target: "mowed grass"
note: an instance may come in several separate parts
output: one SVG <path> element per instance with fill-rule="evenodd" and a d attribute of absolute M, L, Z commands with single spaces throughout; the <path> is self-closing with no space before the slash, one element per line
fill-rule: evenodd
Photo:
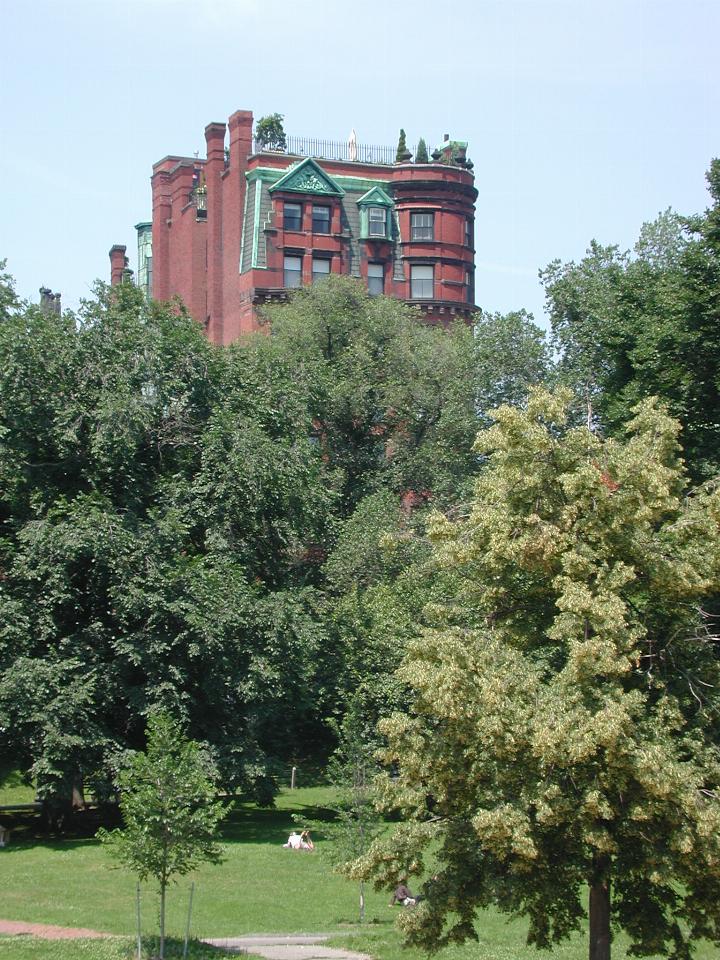
<path fill-rule="evenodd" d="M 0 960 L 136 960 L 136 942 L 130 938 L 63 940 L 52 941 L 31 937 L 0 937 Z M 238 954 L 215 949 L 208 945 L 190 940 L 188 952 L 188 960 L 223 960 L 223 958 L 237 958 Z M 183 955 L 184 943 L 177 940 L 166 942 L 165 960 L 179 960 Z M 149 957 L 157 953 L 157 940 L 153 939 L 143 942 L 143 958 Z"/>
<path fill-rule="evenodd" d="M 281 792 L 275 810 L 260 809 L 251 804 L 236 804 L 224 825 L 222 842 L 225 859 L 221 865 L 205 865 L 170 888 L 168 911 L 168 934 L 183 937 L 190 883 L 195 882 L 192 934 L 196 937 L 224 937 L 255 933 L 330 933 L 334 943 L 364 952 L 383 960 L 425 960 L 423 951 L 404 949 L 394 923 L 398 910 L 389 906 L 389 892 L 366 889 L 367 923 L 358 924 L 358 886 L 333 874 L 327 854 L 327 842 L 318 835 L 315 853 L 287 851 L 281 846 L 294 825 L 292 814 L 322 820 L 333 793 L 327 787 L 315 787 Z M 50 838 L 16 835 L 9 846 L 0 850 L 0 918 L 89 928 L 131 938 L 135 930 L 135 879 L 127 870 L 116 867 L 95 838 Z M 509 922 L 494 911 L 484 911 L 477 924 L 480 942 L 442 950 L 439 960 L 539 960 L 543 955 L 525 945 L 526 923 L 519 921 Z M 70 960 L 70 956 L 95 960 L 126 960 L 129 941 L 86 941 L 76 945 L 40 943 L 28 938 L 0 938 L 0 960 Z M 149 935 L 156 930 L 157 898 L 151 885 L 142 886 L 143 930 Z M 555 960 L 585 960 L 588 942 L 582 935 L 552 951 Z M 697 960 L 718 960 L 718 951 L 710 944 L 697 946 Z M 613 948 L 613 960 L 626 960 L 625 941 L 620 937 Z"/>

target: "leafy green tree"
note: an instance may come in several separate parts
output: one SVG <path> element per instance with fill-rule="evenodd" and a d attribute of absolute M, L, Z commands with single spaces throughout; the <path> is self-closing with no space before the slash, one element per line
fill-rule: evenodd
<path fill-rule="evenodd" d="M 179 308 L 148 303 L 132 285 L 121 285 L 88 302 L 80 316 L 44 314 L 35 307 L 11 309 L 0 327 L 0 612 L 0 725 L 19 731 L 2 745 L 5 759 L 30 773 L 47 802 L 65 807 L 71 783 L 91 782 L 94 792 L 107 790 L 116 753 L 142 743 L 142 718 L 155 702 L 170 706 L 213 751 L 226 789 L 246 789 L 267 800 L 272 794 L 267 753 L 319 729 L 315 694 L 315 651 L 324 638 L 311 579 L 319 564 L 308 559 L 308 547 L 322 539 L 334 496 L 319 451 L 309 441 L 311 417 L 304 394 L 294 391 L 291 372 L 262 370 L 263 386 L 253 356 L 212 348 L 196 323 Z"/>
<path fill-rule="evenodd" d="M 124 829 L 110 832 L 102 829 L 98 834 L 112 855 L 130 868 L 143 881 L 149 878 L 157 882 L 160 899 L 159 924 L 159 958 L 164 958 L 166 897 L 168 885 L 175 877 L 185 875 L 204 862 L 218 863 L 221 859 L 221 851 L 216 839 L 218 824 L 227 811 L 216 800 L 216 775 L 212 765 L 199 744 L 185 738 L 180 727 L 167 713 L 156 711 L 148 719 L 146 751 L 134 754 L 117 778 Z"/>
<path fill-rule="evenodd" d="M 418 141 L 415 158 L 415 163 L 428 163 L 429 160 L 426 142 L 422 137 Z"/>
<path fill-rule="evenodd" d="M 720 309 L 720 244 L 717 225 L 720 214 L 720 161 L 713 160 L 707 178 L 713 205 L 701 216 L 683 218 L 668 210 L 653 223 L 645 225 L 632 254 L 593 243 L 580 263 L 551 263 L 541 274 L 545 287 L 555 342 L 561 353 L 559 371 L 563 381 L 574 389 L 587 418 L 612 433 L 620 431 L 636 402 L 650 395 L 660 396 L 683 425 L 681 441 L 692 477 L 701 481 L 719 472 L 720 427 L 715 413 L 720 403 L 720 343 L 717 320 Z"/>
<path fill-rule="evenodd" d="M 477 405 L 482 418 L 487 422 L 487 413 L 503 404 L 521 405 L 525 402 L 530 388 L 545 383 L 553 374 L 551 352 L 543 330 L 534 323 L 532 316 L 521 310 L 506 314 L 481 312 L 477 315 L 474 327 L 475 337 L 475 364 L 477 383 Z"/>
<path fill-rule="evenodd" d="M 687 495 L 678 456 L 678 425 L 651 400 L 639 405 L 623 440 L 603 440 L 584 427 L 566 427 L 567 396 L 535 391 L 524 410 L 506 406 L 494 412 L 495 424 L 479 435 L 476 450 L 489 455 L 468 518 L 452 521 L 438 514 L 431 527 L 435 566 L 446 594 L 425 607 L 426 628 L 410 646 L 399 673 L 413 693 L 412 709 L 380 724 L 388 743 L 385 760 L 399 766 L 399 782 L 384 781 L 389 803 L 400 805 L 410 820 L 355 865 L 353 875 L 391 886 L 408 863 L 421 874 L 425 852 L 437 849 L 439 871 L 424 888 L 425 902 L 401 919 L 410 941 L 428 948 L 473 937 L 476 909 L 490 905 L 529 918 L 528 942 L 547 948 L 577 930 L 584 915 L 580 894 L 589 887 L 590 959 L 609 960 L 612 925 L 629 933 L 636 954 L 689 958 L 693 941 L 703 937 L 720 944 L 720 768 L 718 757 L 720 667 L 711 625 L 700 606 L 720 581 L 720 500 L 713 486 Z"/>
<path fill-rule="evenodd" d="M 477 467 L 469 446 L 477 428 L 474 400 L 473 344 L 472 331 L 463 324 L 446 329 L 425 325 L 409 307 L 391 298 L 371 297 L 357 280 L 332 276 L 325 283 L 300 290 L 290 303 L 268 313 L 274 335 L 258 346 L 268 367 L 294 368 L 294 378 L 304 384 L 313 426 L 314 437 L 338 496 L 338 514 L 347 518 L 363 498 L 381 488 L 391 489 L 399 496 L 407 490 L 426 491 L 434 497 L 452 497 Z"/>
<path fill-rule="evenodd" d="M 256 123 L 255 130 L 255 138 L 262 148 L 273 150 L 285 150 L 287 143 L 286 136 L 283 125 L 284 116 L 277 113 L 260 118 Z"/>

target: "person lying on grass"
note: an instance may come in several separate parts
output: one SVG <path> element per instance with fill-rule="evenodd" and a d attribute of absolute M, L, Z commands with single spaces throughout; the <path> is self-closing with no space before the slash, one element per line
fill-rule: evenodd
<path fill-rule="evenodd" d="M 283 847 L 287 849 L 300 850 L 314 850 L 314 844 L 309 835 L 309 830 L 304 830 L 300 835 L 295 831 L 291 832 L 291 833 Z"/>

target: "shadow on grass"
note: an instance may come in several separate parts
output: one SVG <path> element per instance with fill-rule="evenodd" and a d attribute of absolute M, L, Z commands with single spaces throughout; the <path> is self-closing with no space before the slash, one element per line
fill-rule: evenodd
<path fill-rule="evenodd" d="M 187 956 L 188 960 L 220 960 L 231 957 L 236 958 L 240 955 L 235 951 L 228 951 L 220 947 L 205 943 L 200 940 L 193 938 L 188 941 L 188 949 Z M 177 960 L 184 957 L 184 940 L 180 938 L 166 938 L 164 953 L 165 960 Z M 153 960 L 158 956 L 159 942 L 159 937 L 142 937 L 142 960 Z M 133 942 L 133 950 L 128 956 L 133 958 L 137 957 L 136 947 Z"/>
<path fill-rule="evenodd" d="M 335 818 L 334 811 L 318 806 L 298 804 L 295 809 L 260 809 L 237 806 L 231 810 L 222 825 L 222 840 L 227 843 L 272 844 L 282 843 L 286 838 L 290 830 L 294 829 L 293 813 L 309 820 L 331 823 Z"/>

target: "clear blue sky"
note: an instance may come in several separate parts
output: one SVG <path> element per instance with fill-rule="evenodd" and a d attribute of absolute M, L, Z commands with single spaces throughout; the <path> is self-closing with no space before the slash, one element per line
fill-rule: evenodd
<path fill-rule="evenodd" d="M 479 191 L 476 221 L 478 303 L 488 310 L 530 309 L 542 320 L 543 298 L 536 271 L 554 258 L 578 259 L 592 239 L 631 247 L 643 222 L 669 206 L 685 214 L 707 207 L 704 174 L 712 157 L 720 154 L 720 56 L 720 2 L 711 0 L 384 0 L 70 0 L 4 0 L 0 68 L 0 170 L 3 186 L 0 219 L 0 250 L 23 296 L 37 301 L 40 284 L 62 291 L 64 305 L 75 308 L 97 278 L 109 278 L 108 250 L 113 243 L 126 243 L 134 266 L 135 223 L 150 218 L 150 165 L 168 153 L 203 154 L 205 124 L 225 120 L 237 108 L 284 113 L 287 133 L 345 141 L 353 126 L 360 142 L 395 145 L 401 125 L 413 144 L 420 135 L 433 144 L 446 132 L 468 142 Z"/>

